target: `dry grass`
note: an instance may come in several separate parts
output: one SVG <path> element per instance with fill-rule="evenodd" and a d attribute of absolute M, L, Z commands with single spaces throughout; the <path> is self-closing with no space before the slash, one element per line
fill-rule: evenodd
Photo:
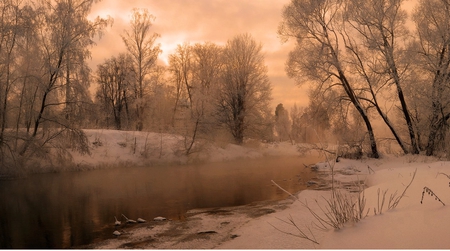
<path fill-rule="evenodd" d="M 441 202 L 445 207 L 445 204 L 431 189 L 425 186 L 423 189 L 422 196 L 420 203 L 423 204 L 423 201 L 425 193 L 436 199 L 434 200 Z"/>

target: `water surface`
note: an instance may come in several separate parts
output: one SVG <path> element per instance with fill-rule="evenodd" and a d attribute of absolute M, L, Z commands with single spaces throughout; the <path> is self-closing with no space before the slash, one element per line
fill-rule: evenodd
<path fill-rule="evenodd" d="M 24 179 L 10 180 L 0 180 L 0 248 L 66 248 L 90 243 L 103 236 L 111 234 L 114 230 L 114 215 L 122 220 L 121 213 L 132 219 L 142 218 L 150 220 L 157 216 L 161 216 L 176 220 L 182 220 L 188 209 L 234 206 L 248 204 L 256 201 L 285 199 L 287 195 L 271 183 L 272 179 L 289 191 L 293 193 L 306 188 L 305 184 L 314 174 L 303 165 L 317 162 L 318 158 L 282 157 L 266 157 L 260 159 L 244 160 L 196 165 L 139 167 L 126 167 L 91 171 L 33 175 Z"/>

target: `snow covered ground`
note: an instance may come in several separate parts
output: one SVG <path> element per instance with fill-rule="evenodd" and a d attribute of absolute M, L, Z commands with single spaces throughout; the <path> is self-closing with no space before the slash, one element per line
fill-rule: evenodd
<path fill-rule="evenodd" d="M 321 213 L 320 208 L 326 208 L 326 199 L 330 199 L 331 191 L 304 190 L 296 195 L 298 199 L 294 200 L 281 209 L 266 209 L 267 213 L 256 217 L 245 217 L 239 214 L 195 214 L 195 222 L 192 226 L 184 225 L 185 229 L 201 226 L 205 233 L 219 234 L 220 238 L 205 237 L 176 242 L 173 246 L 158 246 L 164 248 L 207 248 L 230 249 L 296 249 L 300 248 L 341 249 L 387 249 L 402 248 L 413 249 L 422 248 L 431 249 L 442 248 L 446 249 L 450 248 L 449 230 L 450 226 L 450 180 L 447 176 L 450 172 L 450 162 L 422 156 L 384 156 L 380 159 L 349 160 L 343 159 L 334 166 L 336 184 L 351 184 L 352 182 L 365 181 L 364 195 L 367 201 L 364 211 L 368 211 L 367 217 L 356 223 L 349 223 L 339 230 L 330 229 L 324 230 L 316 228 L 317 221 L 303 204 L 308 203 L 311 210 Z M 185 157 L 179 152 L 180 137 L 151 133 L 87 130 L 88 137 L 94 146 L 90 157 L 76 156 L 74 160 L 84 164 L 104 163 L 111 164 L 119 162 L 147 163 L 184 162 L 197 160 L 210 161 L 218 161 L 248 157 L 255 158 L 267 155 L 297 155 L 296 147 L 288 143 L 272 144 L 265 144 L 249 147 L 230 145 L 221 146 L 205 145 L 202 153 Z M 97 244 L 96 248 L 112 248 L 125 247 L 123 243 L 139 243 L 139 248 L 155 248 L 156 239 L 160 238 L 162 233 L 171 226 L 175 229 L 175 223 L 168 222 L 169 225 L 161 224 L 147 228 L 129 229 L 128 235 Z M 415 172 L 414 179 L 396 208 L 388 211 L 388 203 L 391 195 L 400 196 L 412 179 Z M 298 230 L 284 222 L 291 218 L 300 229 L 316 240 L 318 244 L 305 239 L 293 236 L 298 234 Z M 331 173 L 328 164 L 322 163 L 318 165 L 319 172 Z M 375 215 L 374 209 L 378 211 L 385 191 L 385 201 L 382 212 Z M 421 204 L 424 188 L 426 192 Z M 286 200 L 279 204 L 286 205 Z M 357 192 L 350 195 L 356 196 Z"/>
<path fill-rule="evenodd" d="M 124 131 L 110 130 L 86 129 L 85 131 L 91 146 L 91 155 L 89 156 L 73 153 L 74 162 L 80 165 L 91 166 L 104 166 L 119 165 L 123 163 L 132 163 L 135 165 L 186 164 L 184 163 L 199 161 L 218 162 L 243 158 L 256 158 L 269 155 L 276 156 L 291 155 L 289 156 L 298 155 L 297 147 L 287 142 L 272 144 L 262 144 L 255 142 L 248 142 L 244 147 L 232 144 L 224 143 L 220 144 L 208 142 L 203 142 L 194 147 L 192 152 L 189 156 L 185 156 L 184 138 L 182 136 L 149 132 Z"/>
<path fill-rule="evenodd" d="M 330 191 L 303 191 L 298 194 L 299 201 L 295 201 L 288 209 L 262 217 L 243 226 L 235 232 L 241 236 L 221 245 L 218 248 L 262 248 L 289 248 L 352 249 L 446 249 L 450 248 L 449 228 L 450 224 L 450 209 L 448 205 L 444 206 L 432 196 L 426 193 L 421 205 L 422 194 L 424 187 L 428 187 L 445 203 L 450 203 L 450 195 L 449 178 L 441 173 L 450 174 L 450 162 L 437 161 L 424 157 L 404 156 L 402 157 L 385 157 L 380 160 L 366 160 L 362 161 L 344 160 L 336 164 L 335 170 L 355 170 L 351 176 L 348 171 L 337 175 L 336 180 L 353 178 L 354 180 L 366 179 L 366 183 L 369 187 L 365 189 L 366 207 L 370 212 L 366 218 L 357 223 L 350 224 L 339 230 L 330 229 L 324 231 L 313 227 L 311 222 L 318 222 L 300 201 L 308 201 L 308 205 L 316 211 L 321 212 L 314 201 L 318 200 L 322 208 L 326 206 L 324 198 L 330 198 Z M 274 230 L 273 226 L 293 234 L 299 234 L 294 228 L 280 221 L 287 220 L 291 215 L 301 229 L 315 238 L 319 244 Z M 417 172 L 411 185 L 397 207 L 387 212 L 387 205 L 390 195 L 396 192 L 399 196 L 411 180 L 416 168 Z M 374 215 L 373 208 L 378 208 L 378 188 L 381 192 L 380 199 L 382 198 L 383 191 L 387 191 L 383 213 Z M 307 232 L 309 227 L 313 233 Z"/>

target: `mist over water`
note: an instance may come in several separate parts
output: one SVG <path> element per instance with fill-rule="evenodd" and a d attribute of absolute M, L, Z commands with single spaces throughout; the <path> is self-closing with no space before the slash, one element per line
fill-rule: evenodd
<path fill-rule="evenodd" d="M 221 207 L 243 205 L 256 201 L 284 199 L 288 196 L 271 183 L 272 179 L 289 191 L 296 192 L 306 188 L 305 183 L 315 175 L 303 165 L 317 162 L 318 158 L 282 157 L 266 157 L 266 158 L 194 165 L 143 167 L 129 167 L 81 172 L 35 175 L 24 179 L 0 181 L 0 248 L 64 248 L 91 243 L 100 237 L 111 236 L 114 229 L 114 216 L 123 221 L 121 213 L 132 219 L 143 218 L 151 221 L 156 215 L 176 220 L 182 220 L 187 210 L 197 208 Z"/>

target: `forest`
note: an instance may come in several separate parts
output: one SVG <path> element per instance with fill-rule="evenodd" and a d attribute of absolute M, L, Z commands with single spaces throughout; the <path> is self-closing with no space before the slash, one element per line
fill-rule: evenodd
<path fill-rule="evenodd" d="M 398 147 L 403 154 L 425 154 L 445 157 L 448 126 L 450 115 L 450 3 L 445 0 L 420 0 L 411 14 L 404 9 L 405 0 L 293 0 L 284 7 L 278 33 L 281 42 L 292 40 L 296 42 L 286 61 L 286 73 L 300 85 L 310 86 L 308 107 L 295 106 L 288 111 L 280 103 L 276 108 L 270 107 L 272 86 L 268 78 L 262 44 L 254 39 L 250 31 L 230 38 L 223 46 L 209 41 L 191 44 L 187 41 L 179 45 L 166 64 L 159 60 L 162 51 L 157 39 L 161 36 L 151 30 L 156 18 L 146 9 L 133 9 L 128 27 L 120 35 L 127 51 L 108 57 L 93 70 L 88 62 L 95 43 L 114 22 L 112 18 L 88 18 L 95 0 L 1 0 L 0 8 L 0 165 L 4 170 L 40 164 L 45 159 L 50 166 L 66 163 L 73 151 L 89 154 L 89 144 L 83 130 L 89 128 L 155 132 L 176 134 L 184 136 L 184 154 L 190 155 L 199 141 L 223 141 L 239 144 L 250 138 L 267 142 L 282 141 L 314 143 L 320 138 L 331 143 L 339 142 L 368 157 L 379 158 L 381 149 Z M 387 128 L 388 136 L 378 136 L 377 127 Z"/>

